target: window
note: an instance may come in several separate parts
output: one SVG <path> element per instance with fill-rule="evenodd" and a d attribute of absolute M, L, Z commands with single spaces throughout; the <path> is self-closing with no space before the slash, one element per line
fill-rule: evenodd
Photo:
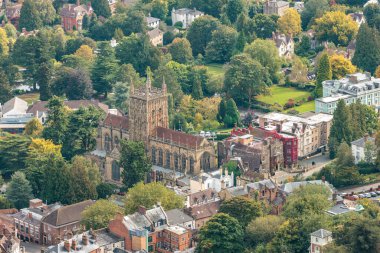
<path fill-rule="evenodd" d="M 193 174 L 194 174 L 194 160 L 191 156 L 190 158 L 190 173 Z"/>
<path fill-rule="evenodd" d="M 163 166 L 163 153 L 162 149 L 159 149 L 158 154 L 158 164 L 159 166 Z"/>
<path fill-rule="evenodd" d="M 106 133 L 104 139 L 104 149 L 107 151 L 111 151 L 111 139 L 108 133 Z"/>
<path fill-rule="evenodd" d="M 171 155 L 169 151 L 167 151 L 166 154 L 166 168 L 169 169 L 171 168 Z"/>
<path fill-rule="evenodd" d="M 112 180 L 116 181 L 120 181 L 120 167 L 117 161 L 114 160 L 112 163 Z"/>
<path fill-rule="evenodd" d="M 154 166 L 156 163 L 156 148 L 154 147 L 152 147 L 151 153 L 152 159 L 151 157 L 152 163 Z"/>
<path fill-rule="evenodd" d="M 148 252 L 153 252 L 153 245 L 149 245 L 148 248 Z"/>
<path fill-rule="evenodd" d="M 174 167 L 175 171 L 178 171 L 178 163 L 179 157 L 177 153 L 175 153 L 174 156 Z"/>
<path fill-rule="evenodd" d="M 184 156 L 182 156 L 182 162 L 181 171 L 184 172 L 186 171 L 186 157 Z"/>
<path fill-rule="evenodd" d="M 149 236 L 148 238 L 148 242 L 152 242 L 152 236 Z"/>

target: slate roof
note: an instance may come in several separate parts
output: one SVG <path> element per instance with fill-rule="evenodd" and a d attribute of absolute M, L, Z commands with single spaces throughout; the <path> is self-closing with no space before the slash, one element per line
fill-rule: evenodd
<path fill-rule="evenodd" d="M 168 211 L 167 210 L 166 214 L 168 218 L 168 223 L 171 225 L 179 225 L 188 222 L 193 221 L 193 218 L 183 212 L 182 210 L 178 209 L 173 209 Z"/>
<path fill-rule="evenodd" d="M 151 40 L 152 39 L 155 38 L 163 34 L 163 33 L 160 29 L 156 28 L 155 29 L 148 31 L 147 34 Z"/>
<path fill-rule="evenodd" d="M 201 15 L 204 13 L 195 9 L 181 8 L 183 9 L 172 10 L 176 13 L 174 14 L 183 15 Z"/>
<path fill-rule="evenodd" d="M 266 179 L 258 182 L 252 183 L 247 184 L 246 186 L 249 192 L 250 189 L 259 190 L 260 190 L 265 187 L 269 189 L 274 189 L 276 188 L 276 184 L 270 179 Z"/>
<path fill-rule="evenodd" d="M 221 201 L 219 199 L 218 201 L 210 202 L 202 205 L 194 206 L 188 209 L 189 214 L 195 219 L 197 220 L 210 217 L 218 213 L 218 212 L 220 208 Z"/>
<path fill-rule="evenodd" d="M 158 206 L 148 210 L 147 209 L 145 215 L 138 212 L 136 212 L 133 214 L 125 216 L 123 221 L 124 225 L 130 230 L 133 229 L 141 229 L 152 226 L 152 223 L 156 223 L 161 220 L 167 220 L 165 213 L 162 207 Z"/>
<path fill-rule="evenodd" d="M 149 26 L 150 23 L 153 23 L 161 20 L 159 18 L 151 17 L 146 17 L 146 20 Z"/>
<path fill-rule="evenodd" d="M 375 142 L 375 138 L 371 137 L 367 137 L 367 141 L 364 136 L 363 138 L 361 138 L 352 142 L 351 141 L 351 145 L 353 145 L 364 148 L 365 147 L 365 143 L 368 142 L 366 141 L 374 143 Z"/>
<path fill-rule="evenodd" d="M 109 126 L 117 129 L 121 129 L 126 130 L 129 128 L 128 117 L 129 116 L 121 116 L 108 113 L 103 123 L 105 126 Z"/>
<path fill-rule="evenodd" d="M 71 109 L 72 110 L 76 110 L 80 108 L 81 107 L 88 107 L 91 105 L 95 106 L 95 107 L 100 109 L 107 113 L 108 113 L 108 109 L 109 109 L 107 105 L 102 103 L 97 100 L 67 100 L 69 101 L 64 101 L 64 105 Z M 31 113 L 35 116 L 37 112 L 47 112 L 48 108 L 46 107 L 48 102 L 46 101 L 40 101 L 36 102 L 28 108 L 27 113 Z"/>
<path fill-rule="evenodd" d="M 165 140 L 163 141 L 171 142 L 180 146 L 189 147 L 193 148 L 200 147 L 202 144 L 206 139 L 202 137 L 198 136 L 196 136 L 182 132 L 173 130 L 166 128 L 160 127 L 156 127 L 152 135 L 152 137 L 156 137 Z"/>
<path fill-rule="evenodd" d="M 189 205 L 192 206 L 199 203 L 204 203 L 216 198 L 217 196 L 217 192 L 211 188 L 208 188 L 208 189 L 201 191 L 195 193 L 189 194 Z"/>
<path fill-rule="evenodd" d="M 57 227 L 63 226 L 66 224 L 80 221 L 82 217 L 82 211 L 87 207 L 93 204 L 95 202 L 92 200 L 87 200 L 78 203 L 66 206 L 64 206 L 55 210 L 43 218 L 43 222 L 51 225 Z"/>
<path fill-rule="evenodd" d="M 61 10 L 60 15 L 63 17 L 70 17 L 74 18 L 75 17 L 79 14 L 83 15 L 91 13 L 92 9 L 91 6 L 84 5 L 80 5 L 78 6 L 75 4 L 64 4 Z"/>
<path fill-rule="evenodd" d="M 316 231 L 311 234 L 311 235 L 319 238 L 323 238 L 322 239 L 327 237 L 332 236 L 332 232 L 329 231 L 324 229 L 320 229 Z"/>

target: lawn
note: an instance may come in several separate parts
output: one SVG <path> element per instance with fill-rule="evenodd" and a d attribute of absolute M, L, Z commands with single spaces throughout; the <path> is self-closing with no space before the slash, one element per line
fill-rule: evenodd
<path fill-rule="evenodd" d="M 292 108 L 285 111 L 287 112 L 291 110 L 295 110 L 299 112 L 300 113 L 308 112 L 313 111 L 315 111 L 315 101 L 311 101 L 307 102 L 297 107 Z"/>
<path fill-rule="evenodd" d="M 18 95 L 19 98 L 25 100 L 29 105 L 39 100 L 39 95 L 40 97 L 39 93 L 25 93 L 27 94 Z"/>
<path fill-rule="evenodd" d="M 270 105 L 274 105 L 272 104 L 277 103 L 283 106 L 290 98 L 295 100 L 295 102 L 299 101 L 303 99 L 307 100 L 310 95 L 311 95 L 310 92 L 306 91 L 298 90 L 292 87 L 288 87 L 278 86 L 274 85 L 269 88 L 270 95 L 265 95 L 267 96 L 261 95 L 256 97 L 257 101 Z"/>
<path fill-rule="evenodd" d="M 222 64 L 206 64 L 208 65 L 204 65 L 207 67 L 208 71 L 212 77 L 217 78 L 223 78 L 225 73 L 224 65 Z"/>

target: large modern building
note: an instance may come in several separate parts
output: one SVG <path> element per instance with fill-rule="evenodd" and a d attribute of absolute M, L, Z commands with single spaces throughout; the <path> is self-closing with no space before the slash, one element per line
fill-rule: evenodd
<path fill-rule="evenodd" d="M 187 28 L 188 28 L 195 19 L 200 17 L 204 15 L 204 13 L 195 9 L 190 9 L 186 8 L 178 9 L 177 10 L 173 8 L 171 15 L 172 17 L 172 23 L 174 26 L 177 22 L 181 22 L 182 24 L 182 28 L 186 29 Z"/>
<path fill-rule="evenodd" d="M 380 93 L 380 79 L 378 78 L 371 77 L 370 73 L 357 73 L 353 74 L 348 74 L 345 78 L 338 80 L 328 80 L 323 82 L 323 97 L 316 99 L 316 113 L 322 112 L 323 113 L 333 114 L 339 100 L 342 99 L 348 104 L 354 103 L 358 100 L 360 100 L 362 104 L 365 104 L 370 106 L 374 106 L 378 109 L 380 105 L 380 101 L 379 97 Z"/>

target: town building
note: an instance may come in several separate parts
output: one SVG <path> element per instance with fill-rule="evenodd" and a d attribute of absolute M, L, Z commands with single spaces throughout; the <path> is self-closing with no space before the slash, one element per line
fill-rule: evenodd
<path fill-rule="evenodd" d="M 374 148 L 375 146 L 375 138 L 365 135 L 364 137 L 359 139 L 352 142 L 351 141 L 351 146 L 352 154 L 355 160 L 355 164 L 357 164 L 362 161 L 365 161 L 366 156 L 365 153 L 366 148 L 366 144 L 369 143 L 373 145 Z M 373 162 L 376 158 L 376 152 L 377 151 L 373 150 L 373 155 L 372 160 Z"/>
<path fill-rule="evenodd" d="M 17 29 L 18 27 L 19 21 L 21 12 L 22 4 L 23 3 L 18 3 L 14 4 L 11 4 L 6 6 L 5 14 L 9 22 L 11 22 Z"/>
<path fill-rule="evenodd" d="M 163 34 L 164 34 L 160 29 L 156 28 L 152 29 L 154 30 L 147 31 L 147 34 L 152 45 L 157 46 L 162 46 L 163 44 Z"/>
<path fill-rule="evenodd" d="M 92 230 L 77 234 L 74 235 L 70 238 L 68 238 L 58 244 L 50 246 L 43 252 L 47 253 L 73 252 L 88 253 L 113 253 L 116 248 L 124 249 L 124 239 L 117 236 L 109 232 L 105 229 L 101 229 L 94 231 Z"/>
<path fill-rule="evenodd" d="M 311 238 L 309 252 L 312 253 L 326 253 L 326 251 L 324 251 L 325 246 L 329 244 L 333 241 L 332 234 L 333 233 L 329 231 L 324 229 L 320 229 L 310 234 Z"/>
<path fill-rule="evenodd" d="M 81 225 L 82 213 L 86 207 L 91 205 L 95 202 L 91 200 L 88 200 L 70 205 L 60 207 L 54 210 L 42 218 L 42 241 L 44 245 L 49 245 L 58 244 L 63 241 L 71 237 L 78 232 L 82 230 L 83 226 Z"/>
<path fill-rule="evenodd" d="M 234 176 L 233 172 L 229 173 L 227 169 L 225 169 L 223 174 L 223 170 L 221 167 L 221 169 L 213 172 L 207 173 L 200 173 L 199 175 L 195 176 L 192 178 L 190 178 L 190 189 L 191 193 L 194 193 L 205 190 L 210 188 L 216 191 L 217 192 L 221 192 L 222 188 L 226 188 L 233 187 L 234 185 Z"/>
<path fill-rule="evenodd" d="M 280 1 L 274 0 L 266 0 L 266 2 L 264 4 L 264 14 L 271 15 L 276 15 L 280 16 L 284 15 L 285 12 L 288 8 L 289 10 L 289 3 L 290 2 L 278 0 Z"/>
<path fill-rule="evenodd" d="M 301 13 L 305 8 L 305 3 L 303 2 L 294 2 L 294 9 L 298 11 L 297 12 Z"/>
<path fill-rule="evenodd" d="M 96 161 L 102 172 L 106 181 L 118 184 L 123 183 L 120 176 L 123 169 L 118 164 L 120 153 L 119 141 L 123 139 L 137 141 L 142 141 L 146 147 L 147 153 L 151 160 L 155 174 L 150 180 L 157 181 L 157 176 L 169 178 L 173 178 L 173 173 L 179 177 L 187 175 L 196 175 L 202 171 L 207 172 L 214 170 L 217 165 L 216 156 L 213 143 L 202 137 L 189 134 L 182 132 L 169 129 L 168 104 L 166 85 L 164 81 L 161 88 L 152 87 L 149 77 L 145 85 L 137 90 L 131 84 L 129 102 L 129 114 L 126 116 L 107 116 L 104 122 L 100 124 L 97 141 L 97 149 L 89 154 L 92 159 Z"/>
<path fill-rule="evenodd" d="M 44 217 L 48 215 L 55 210 L 62 206 L 59 204 L 55 204 L 47 205 L 43 203 L 41 199 L 33 199 L 29 201 L 29 207 L 21 209 L 20 212 L 13 215 L 15 229 L 18 231 L 17 237 L 24 241 L 40 244 L 42 243 L 41 237 L 42 235 L 42 221 Z"/>
<path fill-rule="evenodd" d="M 173 27 L 176 23 L 180 22 L 182 23 L 182 27 L 183 29 L 187 29 L 191 24 L 194 20 L 204 15 L 204 13 L 195 9 L 190 9 L 186 8 L 178 9 L 177 10 L 173 8 L 171 14 L 172 19 L 172 23 Z"/>
<path fill-rule="evenodd" d="M 64 4 L 62 8 L 60 13 L 61 19 L 61 24 L 64 30 L 67 31 L 71 31 L 75 30 L 79 31 L 82 30 L 83 19 L 85 15 L 90 16 L 92 15 L 93 11 L 92 6 L 91 8 L 91 3 L 90 1 L 87 5 L 83 4 L 81 5 L 79 0 L 77 0 L 77 4 Z"/>
<path fill-rule="evenodd" d="M 276 47 L 277 47 L 278 51 L 280 57 L 290 58 L 293 54 L 294 56 L 294 45 L 295 47 L 294 41 L 292 37 L 284 34 L 277 33 L 273 33 L 272 35 L 272 39 L 275 43 Z"/>
<path fill-rule="evenodd" d="M 347 14 L 357 23 L 357 25 L 360 27 L 361 24 L 365 23 L 365 18 L 363 12 L 356 12 L 354 13 Z"/>
<path fill-rule="evenodd" d="M 140 206 L 137 213 L 125 216 L 118 214 L 115 219 L 110 222 L 108 227 L 110 232 L 120 237 L 124 238 L 124 250 L 136 252 L 134 251 L 144 250 L 148 252 L 159 252 L 166 253 L 186 250 L 186 249 L 190 248 L 192 236 L 190 230 L 174 224 L 169 224 L 167 215 L 161 206 L 158 205 L 151 209 Z"/>
<path fill-rule="evenodd" d="M 159 28 L 160 23 L 160 19 L 159 18 L 151 17 L 149 13 L 149 16 L 147 17 L 146 18 L 147 25 L 148 27 L 153 29 L 158 28 Z"/>
<path fill-rule="evenodd" d="M 337 106 L 339 100 L 345 100 L 346 104 L 350 104 L 354 103 L 359 100 L 363 104 L 370 106 L 375 106 L 378 110 L 380 105 L 380 79 L 378 78 L 371 77 L 371 74 L 366 72 L 367 73 L 361 73 L 349 74 L 345 77 L 339 80 L 327 80 L 322 83 L 323 87 L 323 97 L 315 99 L 316 107 L 316 113 L 321 112 L 331 114 L 333 114 Z"/>
<path fill-rule="evenodd" d="M 17 97 L 15 97 L 6 102 L 2 105 L 0 103 L 0 117 L 11 117 L 16 116 L 25 115 L 28 108 L 28 106 L 27 102 Z"/>
<path fill-rule="evenodd" d="M 20 246 L 21 241 L 20 240 L 17 236 L 17 230 L 15 230 L 9 227 L 4 224 L 0 224 L 0 253 L 24 253 L 24 248 Z"/>
<path fill-rule="evenodd" d="M 279 129 L 277 132 L 298 137 L 297 138 L 298 149 L 298 158 L 304 158 L 322 151 L 326 150 L 332 122 L 333 116 L 325 113 L 307 113 L 297 116 L 284 114 L 280 113 L 272 112 L 259 117 L 259 124 L 261 128 L 265 128 L 271 125 Z"/>
<path fill-rule="evenodd" d="M 195 229 L 195 221 L 192 217 L 188 215 L 183 211 L 179 209 L 171 209 L 173 210 L 166 211 L 166 214 L 168 219 L 168 223 L 170 224 L 174 224 L 191 230 L 194 229 Z"/>
<path fill-rule="evenodd" d="M 116 0 L 108 0 L 109 6 L 112 14 L 115 12 L 117 4 L 118 1 Z"/>

